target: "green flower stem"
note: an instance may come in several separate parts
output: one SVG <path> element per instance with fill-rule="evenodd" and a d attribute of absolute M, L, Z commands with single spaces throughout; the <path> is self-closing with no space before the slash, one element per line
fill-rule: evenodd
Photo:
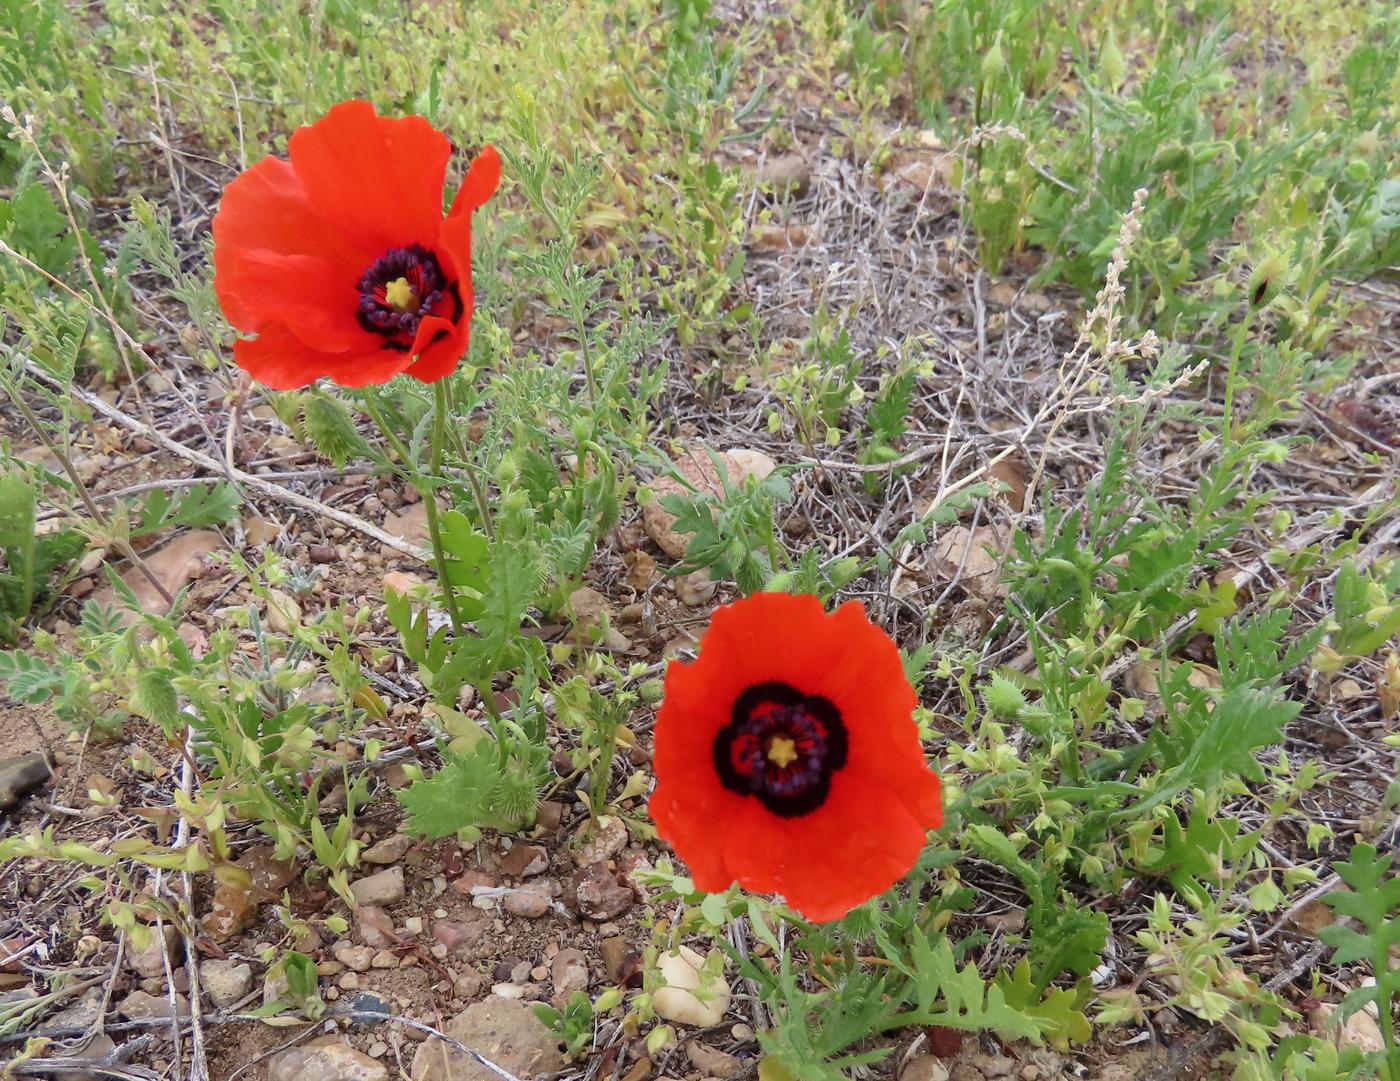
<path fill-rule="evenodd" d="M 473 492 L 477 506 L 483 532 L 490 541 L 496 541 L 495 532 L 490 513 L 490 508 L 487 493 L 477 469 L 469 463 L 465 471 L 469 483 Z"/>
<path fill-rule="evenodd" d="M 1223 401 L 1222 444 L 1228 448 L 1233 442 L 1234 399 L 1238 381 L 1238 369 L 1249 328 L 1255 312 L 1252 306 L 1235 328 L 1233 347 L 1230 355 Z"/>
<path fill-rule="evenodd" d="M 575 319 L 576 333 L 580 349 L 581 359 L 585 377 L 588 400 L 592 411 L 596 414 L 599 402 L 599 395 L 589 345 L 586 323 L 582 311 L 575 309 Z"/>
<path fill-rule="evenodd" d="M 455 592 L 449 577 L 446 556 L 442 545 L 435 494 L 431 492 L 425 493 L 428 527 L 438 568 L 444 598 L 455 633 L 460 634 L 462 630 L 462 622 Z M 446 438 L 448 414 L 452 409 L 447 378 L 441 378 L 434 382 L 434 417 L 430 440 L 430 469 L 434 483 L 441 474 L 442 459 Z"/>
<path fill-rule="evenodd" d="M 436 503 L 435 484 L 440 467 L 444 432 L 446 427 L 447 394 L 442 379 L 435 383 L 435 414 L 431 440 L 431 477 L 421 470 L 402 441 L 387 422 L 376 391 L 365 387 L 363 398 L 366 410 L 392 449 L 400 459 L 402 475 L 417 488 L 424 502 L 429 536 L 445 604 L 455 633 L 462 633 L 462 623 L 455 593 L 448 576 L 446 557 L 441 538 L 441 527 Z"/>

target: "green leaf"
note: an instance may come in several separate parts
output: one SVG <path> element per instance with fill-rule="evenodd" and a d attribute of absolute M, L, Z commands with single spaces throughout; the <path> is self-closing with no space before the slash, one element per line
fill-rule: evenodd
<path fill-rule="evenodd" d="M 1029 962 L 1034 970 L 1036 989 L 1041 990 L 1067 970 L 1078 977 L 1086 976 L 1100 963 L 1108 938 L 1109 927 L 1107 913 L 1091 912 L 1059 903 L 1058 890 L 1050 906 L 1033 905 L 1028 917 L 1031 925 Z"/>
<path fill-rule="evenodd" d="M 1382 928 L 1395 921 L 1392 917 L 1400 917 L 1400 875 L 1387 874 L 1393 861 L 1392 855 L 1378 856 L 1374 846 L 1364 843 L 1353 848 L 1350 860 L 1334 865 L 1334 869 L 1353 892 L 1337 891 L 1324 895 L 1323 900 L 1338 913 L 1358 919 L 1371 929 Z M 1400 934 L 1400 924 L 1393 929 Z"/>
<path fill-rule="evenodd" d="M 176 528 L 202 528 L 230 521 L 239 516 L 242 501 L 236 489 L 228 482 L 221 481 L 215 483 L 195 485 L 178 497 L 165 489 L 155 489 L 145 497 L 133 515 L 131 533 L 136 536 Z"/>
<path fill-rule="evenodd" d="M 459 511 L 451 510 L 440 516 L 441 538 L 444 551 L 448 558 L 446 570 L 448 579 L 458 594 L 459 609 L 466 620 L 475 621 L 481 617 L 485 609 L 483 598 L 487 587 L 487 565 L 490 553 L 489 542 L 485 536 L 476 531 L 469 519 Z"/>
<path fill-rule="evenodd" d="M 477 824 L 496 777 L 495 762 L 489 754 L 478 751 L 467 756 L 448 755 L 442 769 L 432 776 L 415 782 L 395 794 L 407 812 L 406 828 L 412 833 L 431 838 L 450 836 L 465 828 Z"/>
<path fill-rule="evenodd" d="M 1388 874 L 1394 857 L 1388 854 L 1379 858 L 1373 845 L 1362 843 L 1353 848 L 1350 860 L 1334 865 L 1334 869 L 1349 887 L 1351 891 L 1332 891 L 1321 899 L 1339 915 L 1351 917 L 1366 926 L 1367 934 L 1363 935 L 1341 924 L 1324 928 L 1319 937 L 1339 950 L 1333 960 L 1340 964 L 1365 959 L 1388 967 L 1387 954 L 1390 947 L 1400 942 L 1400 875 Z"/>
<path fill-rule="evenodd" d="M 1208 896 L 1202 883 L 1220 885 L 1226 867 L 1253 849 L 1261 836 L 1257 831 L 1240 836 L 1241 823 L 1236 819 L 1217 819 L 1208 815 L 1203 807 L 1192 807 L 1185 830 L 1174 815 L 1165 821 L 1162 847 L 1149 850 L 1147 858 L 1139 865 L 1145 872 L 1166 877 L 1182 896 L 1202 904 Z"/>
<path fill-rule="evenodd" d="M 959 970 L 950 943 L 940 935 L 935 942 L 917 930 L 909 941 L 909 956 L 912 966 L 913 988 L 917 1009 L 895 1016 L 896 1023 L 911 1025 L 936 1025 L 970 1031 L 991 1030 L 1004 1039 L 1028 1039 L 1038 1044 L 1054 1025 L 1008 1003 L 1003 987 L 984 981 L 971 961 Z"/>
<path fill-rule="evenodd" d="M 50 272 L 62 278 L 78 254 L 80 238 L 72 234 L 67 218 L 55 199 L 41 182 L 31 180 L 19 189 L 12 199 L 0 202 L 0 238 Z"/>
<path fill-rule="evenodd" d="M 515 640 L 540 587 L 540 574 L 535 550 L 528 545 L 514 545 L 502 540 L 492 545 L 486 572 L 486 586 L 481 613 L 475 621 L 487 656 L 494 659 L 501 658 Z"/>
<path fill-rule="evenodd" d="M 886 445 L 903 435 L 907 427 L 907 417 L 916 385 L 917 372 L 911 368 L 886 378 L 868 411 L 866 418 L 871 434 L 872 445 Z"/>
<path fill-rule="evenodd" d="M 36 572 L 36 538 L 35 534 L 37 495 L 34 485 L 26 475 L 15 470 L 0 475 L 0 550 L 4 554 L 9 570 L 0 593 L 3 604 L 3 615 L 17 622 L 28 616 L 37 589 Z"/>
<path fill-rule="evenodd" d="M 66 675 L 64 670 L 50 665 L 42 659 L 17 651 L 0 653 L 0 679 L 5 682 L 7 694 L 17 701 L 35 705 L 45 702 L 50 697 L 64 688 Z"/>
<path fill-rule="evenodd" d="M 1190 750 L 1179 764 L 1164 773 L 1156 789 L 1148 796 L 1114 815 L 1114 821 L 1140 818 L 1150 810 L 1193 788 L 1212 790 L 1227 774 L 1260 781 L 1264 771 L 1254 755 L 1257 750 L 1281 741 L 1284 727 L 1302 708 L 1300 703 L 1283 700 L 1268 692 L 1240 685 L 1227 692 L 1208 715 L 1203 728 L 1192 736 Z"/>
<path fill-rule="evenodd" d="M 1092 1034 L 1088 1019 L 1080 1008 L 1081 993 L 1073 989 L 1053 989 L 1042 996 L 1042 989 L 1032 980 L 1029 962 L 1024 959 L 1009 973 L 1003 969 L 994 977 L 994 983 L 1002 992 L 1009 1006 L 1041 1022 L 1043 1035 L 1058 1046 L 1071 1042 L 1082 1043 L 1088 1042 Z"/>

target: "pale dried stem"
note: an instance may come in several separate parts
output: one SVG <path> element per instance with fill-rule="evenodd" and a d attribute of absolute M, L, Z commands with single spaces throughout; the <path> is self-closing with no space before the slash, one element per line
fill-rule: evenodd
<path fill-rule="evenodd" d="M 89 407 L 117 424 L 142 435 L 182 458 L 212 473 L 225 475 L 235 482 L 274 500 L 330 520 L 363 534 L 396 551 L 413 558 L 426 561 L 429 555 L 425 550 L 356 516 L 315 499 L 278 486 L 255 474 L 247 473 L 184 445 L 80 388 L 66 385 L 31 362 L 26 362 L 26 371 L 34 378 L 57 390 L 72 394 Z"/>

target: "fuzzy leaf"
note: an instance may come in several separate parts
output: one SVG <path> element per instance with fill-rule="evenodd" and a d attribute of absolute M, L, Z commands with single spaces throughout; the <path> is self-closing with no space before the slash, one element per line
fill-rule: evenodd
<path fill-rule="evenodd" d="M 486 572 L 486 586 L 481 613 L 476 621 L 486 655 L 491 658 L 500 658 L 516 638 L 540 586 L 539 570 L 534 549 L 525 545 L 514 546 L 503 541 L 493 544 Z"/>
<path fill-rule="evenodd" d="M 5 614 L 19 620 L 28 615 L 37 587 L 35 561 L 36 550 L 35 517 L 37 499 L 34 485 L 22 473 L 11 472 L 0 476 L 0 550 L 4 555 L 8 569 L 3 596 Z"/>
<path fill-rule="evenodd" d="M 1066 971 L 1080 977 L 1087 975 L 1099 964 L 1107 942 L 1109 929 L 1107 913 L 1089 911 L 1056 903 L 1051 906 L 1033 905 L 1029 914 L 1031 925 L 1029 962 L 1035 968 L 1036 987 L 1042 989 Z"/>
<path fill-rule="evenodd" d="M 62 669 L 51 666 L 41 659 L 19 651 L 0 653 L 0 680 L 4 680 L 7 694 L 16 701 L 32 704 L 39 704 L 64 687 L 64 673 Z"/>

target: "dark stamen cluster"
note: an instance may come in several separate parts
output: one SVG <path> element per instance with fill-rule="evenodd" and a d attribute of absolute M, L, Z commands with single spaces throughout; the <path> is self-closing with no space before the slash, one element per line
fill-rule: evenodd
<path fill-rule="evenodd" d="M 360 295 L 357 316 L 361 325 L 367 330 L 395 338 L 402 336 L 411 340 L 421 322 L 442 300 L 449 287 L 436 255 L 419 245 L 414 245 L 391 249 L 367 268 L 357 284 Z M 404 278 L 411 290 L 411 305 L 407 307 L 396 306 L 389 299 L 389 284 Z"/>
<path fill-rule="evenodd" d="M 820 696 L 809 696 L 784 683 L 771 682 L 751 686 L 738 697 L 731 710 L 731 721 L 717 734 L 713 747 L 714 765 L 725 788 L 759 799 L 769 811 L 787 818 L 811 813 L 826 800 L 833 773 L 845 765 L 847 754 L 847 733 L 840 714 L 829 700 Z"/>

